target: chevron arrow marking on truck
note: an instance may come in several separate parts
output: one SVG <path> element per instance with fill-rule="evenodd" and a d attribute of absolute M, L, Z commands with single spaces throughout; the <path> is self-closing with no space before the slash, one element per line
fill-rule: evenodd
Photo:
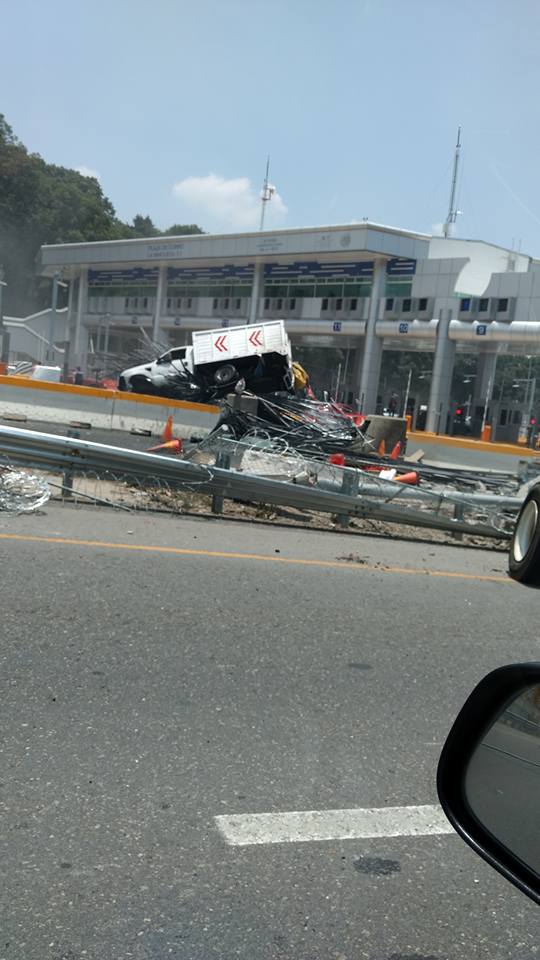
<path fill-rule="evenodd" d="M 227 352 L 226 339 L 226 335 L 221 335 L 216 338 L 214 344 L 215 348 L 220 352 Z"/>
<path fill-rule="evenodd" d="M 252 332 L 248 339 L 250 343 L 254 346 L 262 346 L 262 342 L 261 337 L 263 332 L 259 329 Z"/>

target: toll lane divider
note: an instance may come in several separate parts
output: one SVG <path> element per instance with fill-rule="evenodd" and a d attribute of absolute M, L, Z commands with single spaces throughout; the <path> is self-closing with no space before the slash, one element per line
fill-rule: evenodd
<path fill-rule="evenodd" d="M 124 431 L 135 429 L 149 430 L 154 434 L 160 433 L 168 416 L 173 416 L 175 432 L 178 436 L 186 438 L 193 434 L 207 435 L 217 423 L 220 412 L 218 406 L 187 402 L 104 389 L 41 381 L 19 376 L 0 376 L 0 418 L 14 414 L 24 416 L 31 420 L 67 425 L 73 422 L 85 422 L 96 428 Z"/>

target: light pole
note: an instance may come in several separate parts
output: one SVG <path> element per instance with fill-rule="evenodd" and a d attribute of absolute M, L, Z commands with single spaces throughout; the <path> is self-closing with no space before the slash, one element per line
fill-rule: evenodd
<path fill-rule="evenodd" d="M 470 411 L 472 399 L 472 394 L 469 392 L 465 405 L 466 411 L 466 423 L 470 421 Z M 476 378 L 476 374 L 468 374 L 466 378 L 462 379 L 464 384 L 471 384 L 472 380 Z"/>
<path fill-rule="evenodd" d="M 402 417 L 404 418 L 407 413 L 407 408 L 410 390 L 413 370 L 412 371 L 412 367 L 409 370 L 408 378 L 403 409 Z"/>
<path fill-rule="evenodd" d="M 109 339 L 111 318 L 111 314 L 107 312 L 101 319 L 105 321 L 105 333 L 103 349 L 104 361 L 107 364 L 107 359 L 109 347 Z"/>
<path fill-rule="evenodd" d="M 8 285 L 4 281 L 5 274 L 3 265 L 0 264 L 0 333 L 2 337 L 2 347 L 0 357 L 0 361 L 2 364 L 6 364 L 6 373 L 7 371 L 7 365 L 9 361 L 10 335 L 9 332 L 5 329 L 3 321 L 3 315 L 2 298 L 3 288 Z"/>
<path fill-rule="evenodd" d="M 47 356 L 47 362 L 54 364 L 54 336 L 55 332 L 58 297 L 58 287 L 67 288 L 68 284 L 61 281 L 62 274 L 62 270 L 55 272 L 53 276 L 52 301 L 51 306 L 49 324 L 49 330 Z"/>

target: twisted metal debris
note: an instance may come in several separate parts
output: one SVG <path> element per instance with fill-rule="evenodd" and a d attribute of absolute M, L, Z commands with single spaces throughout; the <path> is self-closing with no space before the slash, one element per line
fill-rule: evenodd
<path fill-rule="evenodd" d="M 274 479 L 268 475 L 242 472 L 242 468 L 232 469 L 216 459 L 213 463 L 198 463 L 71 438 L 0 426 L 0 455 L 9 456 L 11 463 L 29 463 L 84 475 L 89 471 L 105 478 L 112 476 L 125 479 L 131 477 L 145 478 L 148 485 L 164 482 L 182 489 L 189 489 L 236 501 L 286 506 L 335 515 L 341 518 L 356 517 L 500 539 L 509 537 L 522 497 L 499 497 L 489 494 L 439 493 L 405 490 L 398 484 L 367 476 L 357 469 L 340 469 L 312 460 L 307 470 L 301 457 L 299 470 L 292 478 Z M 251 469 L 257 468 L 252 459 Z"/>
<path fill-rule="evenodd" d="M 21 471 L 17 471 L 0 466 L 0 512 L 17 514 L 33 512 L 45 504 L 51 496 L 50 488 L 45 480 L 37 476 Z"/>

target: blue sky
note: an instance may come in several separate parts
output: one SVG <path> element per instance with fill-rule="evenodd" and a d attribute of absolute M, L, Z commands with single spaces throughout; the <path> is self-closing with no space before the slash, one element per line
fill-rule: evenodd
<path fill-rule="evenodd" d="M 258 225 L 258 198 L 268 151 L 271 155 L 271 179 L 278 191 L 268 210 L 267 225 L 285 227 L 370 220 L 430 233 L 447 213 L 453 147 L 458 123 L 463 127 L 463 161 L 460 185 L 458 234 L 521 248 L 540 257 L 540 202 L 539 181 L 540 3 L 536 0 L 308 0 L 68 0 L 6 0 L 2 6 L 2 55 L 0 59 L 0 108 L 25 144 L 51 162 L 95 171 L 121 218 L 130 219 L 138 212 L 150 215 L 159 226 L 195 221 L 210 232 L 243 229 Z"/>

